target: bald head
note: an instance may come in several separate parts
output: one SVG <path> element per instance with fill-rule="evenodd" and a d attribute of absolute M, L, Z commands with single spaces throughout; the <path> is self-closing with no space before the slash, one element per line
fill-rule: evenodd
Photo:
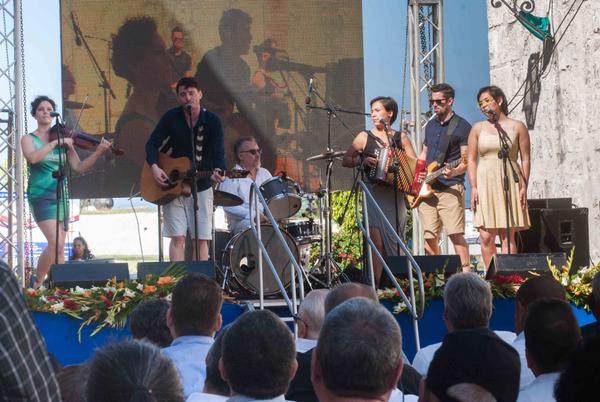
<path fill-rule="evenodd" d="M 326 315 L 337 306 L 347 300 L 357 297 L 363 297 L 375 301 L 379 301 L 375 291 L 372 287 L 358 283 L 344 283 L 344 284 L 337 286 L 328 293 L 325 299 L 325 315 Z"/>

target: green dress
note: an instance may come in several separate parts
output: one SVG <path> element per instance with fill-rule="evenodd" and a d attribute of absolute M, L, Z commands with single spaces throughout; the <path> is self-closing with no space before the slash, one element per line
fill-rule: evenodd
<path fill-rule="evenodd" d="M 47 220 L 56 220 L 57 214 L 56 190 L 57 184 L 57 179 L 53 177 L 53 172 L 58 171 L 59 161 L 59 152 L 62 152 L 62 160 L 66 162 L 67 154 L 64 148 L 55 147 L 52 151 L 49 152 L 43 160 L 35 164 L 28 163 L 29 176 L 27 192 L 29 205 L 36 222 Z M 59 221 L 64 221 L 65 215 L 68 220 L 68 194 L 63 193 L 61 203 L 64 207 L 60 207 Z M 38 150 L 42 148 L 46 145 L 36 134 L 31 133 L 35 149 Z M 67 191 L 67 183 L 65 177 L 65 191 Z"/>

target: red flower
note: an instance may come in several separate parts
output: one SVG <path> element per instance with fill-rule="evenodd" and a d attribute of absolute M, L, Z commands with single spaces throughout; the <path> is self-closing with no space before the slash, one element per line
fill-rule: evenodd
<path fill-rule="evenodd" d="M 100 298 L 103 302 L 106 308 L 108 308 L 112 307 L 113 304 L 112 303 L 106 296 L 100 296 Z"/>
<path fill-rule="evenodd" d="M 80 304 L 70 299 L 65 299 L 64 301 L 63 299 L 64 307 L 71 310 L 78 310 L 81 306 Z"/>
<path fill-rule="evenodd" d="M 493 280 L 498 284 L 510 284 L 521 283 L 526 282 L 524 278 L 518 275 L 496 275 L 495 279 Z"/>
<path fill-rule="evenodd" d="M 67 296 L 65 295 L 69 295 L 69 292 L 65 290 L 61 289 L 57 289 L 55 294 Z"/>
<path fill-rule="evenodd" d="M 112 299 L 114 295 L 115 294 L 111 291 L 108 291 L 106 295 L 107 298 Z"/>

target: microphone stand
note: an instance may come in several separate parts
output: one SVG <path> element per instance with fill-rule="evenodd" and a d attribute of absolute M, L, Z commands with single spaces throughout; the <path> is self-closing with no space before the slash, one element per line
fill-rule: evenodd
<path fill-rule="evenodd" d="M 96 58 L 88 44 L 86 39 L 86 35 L 83 34 L 77 20 L 72 12 L 72 17 L 73 29 L 76 35 L 80 38 L 81 42 L 84 46 L 99 79 L 99 83 L 98 86 L 103 89 L 104 112 L 104 123 L 105 127 L 104 134 L 104 138 L 108 137 L 110 126 L 109 104 L 108 93 L 113 99 L 117 98 L 107 78 L 104 70 L 100 66 Z"/>
<path fill-rule="evenodd" d="M 199 260 L 198 237 L 198 223 L 197 219 L 198 213 L 198 204 L 197 183 L 196 178 L 198 170 L 196 156 L 196 139 L 194 133 L 194 127 L 192 115 L 192 109 L 191 105 L 186 105 L 184 108 L 184 115 L 189 118 L 189 130 L 192 153 L 191 160 L 191 167 L 188 175 L 192 178 L 191 183 L 191 189 L 193 201 L 194 234 L 192 241 L 194 245 L 195 259 L 197 261 Z"/>
<path fill-rule="evenodd" d="M 511 238 L 510 233 L 510 225 L 512 213 L 512 209 L 509 207 L 510 203 L 508 170 L 508 166 L 510 166 L 513 176 L 513 180 L 517 183 L 519 183 L 519 177 L 512 162 L 509 157 L 509 152 L 511 140 L 506 132 L 499 123 L 498 118 L 494 112 L 491 121 L 494 125 L 498 133 L 500 146 L 500 150 L 498 152 L 498 158 L 502 159 L 503 167 L 503 189 L 505 205 L 506 223 L 506 231 L 508 243 L 508 254 L 511 254 L 511 246 L 510 242 Z"/>
<path fill-rule="evenodd" d="M 394 188 L 394 197 L 395 221 L 395 225 L 396 233 L 399 234 L 399 226 L 398 199 L 398 187 L 397 185 L 400 166 L 399 163 L 400 163 L 397 157 L 395 157 L 392 166 L 394 177 L 393 190 Z M 389 141 L 390 145 L 396 148 L 401 148 L 401 140 L 399 144 L 393 136 Z M 400 245 L 396 242 L 396 255 L 400 256 Z M 387 124 L 388 123 L 384 123 L 384 130 L 389 137 L 389 128 Z M 401 238 L 404 239 L 404 234 L 403 232 Z M 401 132 L 399 132 L 399 136 L 401 136 Z"/>
<path fill-rule="evenodd" d="M 65 187 L 65 182 L 64 167 L 67 157 L 66 153 L 63 153 L 64 141 L 64 137 L 61 130 L 62 123 L 61 122 L 60 115 L 56 115 L 57 135 L 58 161 L 58 168 L 52 173 L 52 177 L 57 180 L 56 189 L 56 219 L 55 242 L 55 264 L 58 264 L 59 260 L 59 251 L 60 225 L 60 213 L 62 208 L 63 214 L 63 228 L 66 234 L 69 227 L 69 223 L 67 217 L 67 208 L 65 203 L 63 200 L 67 193 Z"/>

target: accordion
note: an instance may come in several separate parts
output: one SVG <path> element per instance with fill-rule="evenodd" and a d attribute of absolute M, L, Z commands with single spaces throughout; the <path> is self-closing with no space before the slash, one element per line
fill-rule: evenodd
<path fill-rule="evenodd" d="M 372 169 L 366 174 L 371 181 L 387 183 L 397 188 L 408 196 L 417 196 L 424 181 L 421 173 L 425 171 L 425 161 L 409 157 L 403 149 L 392 147 L 377 148 L 374 155 L 377 160 L 377 166 Z"/>

